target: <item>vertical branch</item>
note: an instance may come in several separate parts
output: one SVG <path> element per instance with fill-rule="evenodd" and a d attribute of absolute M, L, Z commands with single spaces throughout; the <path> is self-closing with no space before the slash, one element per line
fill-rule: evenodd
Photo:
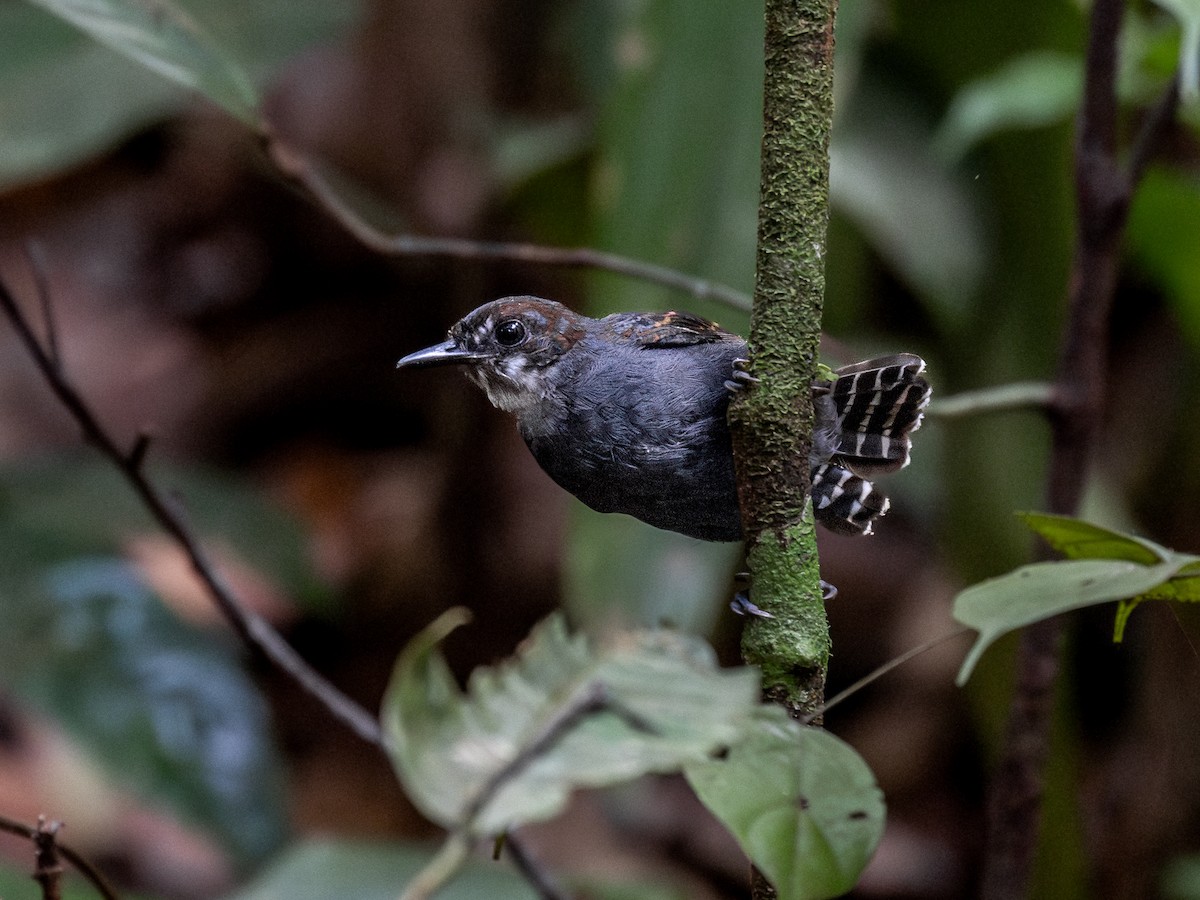
<path fill-rule="evenodd" d="M 809 454 L 813 416 L 810 388 L 814 376 L 824 291 L 824 259 L 828 213 L 828 152 L 832 115 L 833 52 L 836 0 L 766 0 L 764 123 L 756 282 L 750 337 L 752 371 L 761 381 L 731 406 L 730 414 L 754 603 L 773 612 L 774 619 L 750 619 L 743 642 L 743 656 L 763 668 L 765 693 L 800 714 L 813 711 L 822 700 L 829 649 L 828 628 L 821 596 L 813 520 L 805 505 L 810 485 Z"/>
<path fill-rule="evenodd" d="M 1050 411 L 1052 450 L 1047 478 L 1047 508 L 1057 514 L 1075 514 L 1079 505 L 1106 397 L 1110 318 L 1119 270 L 1120 254 L 1133 192 L 1150 155 L 1172 123 L 1178 100 L 1177 78 L 1144 124 L 1127 166 L 1118 161 L 1116 76 L 1118 40 L 1124 8 L 1123 0 L 1094 0 L 1091 13 L 1084 93 L 1077 129 L 1075 149 L 1076 239 L 1068 297 L 1068 314 Z M 1034 624 L 1022 633 L 1018 651 L 1016 682 L 1000 766 L 993 779 L 988 800 L 988 839 L 981 895 L 988 900 L 1007 900 L 1026 896 L 1038 838 L 1043 782 L 1064 624 L 1062 617 Z"/>

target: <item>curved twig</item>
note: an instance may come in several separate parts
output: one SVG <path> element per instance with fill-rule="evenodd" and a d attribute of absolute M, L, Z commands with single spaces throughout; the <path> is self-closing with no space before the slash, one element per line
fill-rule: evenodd
<path fill-rule="evenodd" d="M 694 277 L 670 268 L 591 248 L 561 248 L 527 243 L 486 241 L 449 237 L 432 237 L 406 234 L 388 235 L 364 220 L 330 184 L 310 159 L 268 133 L 262 137 L 267 155 L 281 174 L 297 185 L 348 232 L 365 246 L 383 255 L 439 257 L 479 261 L 511 261 L 566 268 L 601 270 L 663 286 L 686 293 L 697 299 L 713 300 L 743 311 L 750 311 L 751 297 L 726 285 Z"/>

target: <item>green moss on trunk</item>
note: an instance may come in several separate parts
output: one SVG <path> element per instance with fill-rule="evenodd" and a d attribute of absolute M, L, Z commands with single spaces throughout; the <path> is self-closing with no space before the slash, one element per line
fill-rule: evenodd
<path fill-rule="evenodd" d="M 828 213 L 828 151 L 832 114 L 834 0 L 766 0 L 764 127 L 756 286 L 750 336 L 752 371 L 762 381 L 731 407 L 740 501 L 746 529 L 753 601 L 776 617 L 750 621 L 743 642 L 744 657 L 764 668 L 764 692 L 799 712 L 812 712 L 822 701 L 830 641 L 822 599 L 813 523 L 806 500 L 810 485 L 808 461 L 813 415 L 809 384 L 815 375 L 824 290 L 824 260 Z"/>

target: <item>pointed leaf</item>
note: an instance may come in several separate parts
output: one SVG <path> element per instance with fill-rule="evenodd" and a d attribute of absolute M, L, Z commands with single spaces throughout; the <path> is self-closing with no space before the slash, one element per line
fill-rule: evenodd
<path fill-rule="evenodd" d="M 997 639 L 1010 631 L 1067 611 L 1138 596 L 1163 584 L 1186 565 L 1186 559 L 1146 566 L 1124 560 L 1087 559 L 1037 563 L 1019 568 L 1005 575 L 982 582 L 959 593 L 954 601 L 953 612 L 956 620 L 979 631 L 976 642 L 963 663 L 956 681 L 960 686 L 966 682 L 983 652 Z"/>
<path fill-rule="evenodd" d="M 563 617 L 555 614 L 537 627 L 514 658 L 494 668 L 481 668 L 471 675 L 465 695 L 458 689 L 437 645 L 464 617 L 453 611 L 423 631 L 402 653 L 384 702 L 383 716 L 393 763 L 413 802 L 436 823 L 491 835 L 518 823 L 547 818 L 559 812 L 572 788 L 616 783 L 650 772 L 674 771 L 736 740 L 757 704 L 758 674 L 752 669 L 719 670 L 710 648 L 698 639 L 666 631 L 621 632 L 594 647 L 585 638 L 568 633 Z"/>
<path fill-rule="evenodd" d="M 1070 559 L 1109 559 L 1124 560 L 1148 566 L 1171 560 L 1176 555 L 1172 551 L 1146 539 L 1122 533 L 1071 517 L 1031 512 L 1017 513 L 1025 524 L 1040 535 L 1058 552 Z"/>
<path fill-rule="evenodd" d="M 687 766 L 686 775 L 700 799 L 724 822 L 756 865 L 768 876 L 782 900 L 806 900 L 839 896 L 852 889 L 882 836 L 885 814 L 883 797 L 869 768 L 851 747 L 823 730 L 800 726 L 776 708 L 764 708 L 746 737 L 721 758 Z"/>
<path fill-rule="evenodd" d="M 196 90 L 243 122 L 253 125 L 257 122 L 258 95 L 248 75 L 226 54 L 185 10 L 169 0 L 29 0 L 48 12 L 77 27 L 94 39 L 173 82 Z"/>

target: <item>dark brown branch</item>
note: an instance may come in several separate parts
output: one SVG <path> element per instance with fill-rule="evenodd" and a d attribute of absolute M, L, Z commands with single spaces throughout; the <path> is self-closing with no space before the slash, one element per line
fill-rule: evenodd
<path fill-rule="evenodd" d="M 1106 397 L 1110 317 L 1118 278 L 1121 248 L 1134 188 L 1172 120 L 1179 92 L 1174 83 L 1148 118 L 1126 168 L 1121 167 L 1117 150 L 1118 103 L 1115 86 L 1119 32 L 1124 11 L 1123 0 L 1096 0 L 1092 5 L 1083 102 L 1078 123 L 1075 153 L 1077 219 L 1076 242 L 1068 300 L 1068 315 L 1055 384 L 1055 404 L 1049 408 L 1052 431 L 1052 450 L 1047 478 L 1047 508 L 1052 513 L 1073 514 L 1078 509 Z M 1022 632 L 1018 652 L 1016 682 L 1001 762 L 991 784 L 988 801 L 988 838 L 981 895 L 986 900 L 1015 900 L 1026 896 L 1038 840 L 1044 769 L 1048 753 L 1055 686 L 1059 669 L 1064 620 L 1060 617 L 1035 624 Z"/>
<path fill-rule="evenodd" d="M 590 248 L 560 248 L 526 243 L 482 241 L 460 238 L 386 234 L 362 219 L 329 183 L 309 159 L 269 134 L 263 139 L 267 154 L 280 173 L 297 185 L 346 230 L 365 246 L 383 255 L 437 257 L 477 261 L 509 261 L 565 268 L 601 270 L 663 286 L 689 294 L 695 298 L 716 301 L 748 312 L 752 303 L 749 296 L 724 285 L 693 277 L 673 269 Z"/>
<path fill-rule="evenodd" d="M 181 548 L 217 606 L 238 635 L 247 643 L 259 651 L 325 707 L 332 715 L 369 743 L 382 747 L 382 734 L 377 720 L 364 708 L 345 695 L 311 667 L 266 620 L 245 607 L 221 578 L 179 510 L 144 473 L 142 465 L 145 444 L 140 439 L 127 454 L 100 423 L 86 402 L 66 377 L 60 364 L 39 341 L 6 285 L 0 282 L 0 306 L 49 386 L 80 427 L 85 438 L 113 463 L 153 517 Z"/>
<path fill-rule="evenodd" d="M 64 858 L 88 881 L 105 900 L 119 900 L 118 895 L 96 868 L 78 853 L 57 839 L 57 833 L 62 823 L 39 820 L 38 826 L 34 827 L 0 816 L 0 831 L 28 839 L 34 844 L 37 855 L 38 870 L 34 877 L 43 885 L 43 895 L 47 897 L 57 895 L 48 893 L 43 878 L 43 873 L 53 881 L 57 881 L 57 875 L 52 874 L 52 870 L 58 867 L 57 856 Z"/>

